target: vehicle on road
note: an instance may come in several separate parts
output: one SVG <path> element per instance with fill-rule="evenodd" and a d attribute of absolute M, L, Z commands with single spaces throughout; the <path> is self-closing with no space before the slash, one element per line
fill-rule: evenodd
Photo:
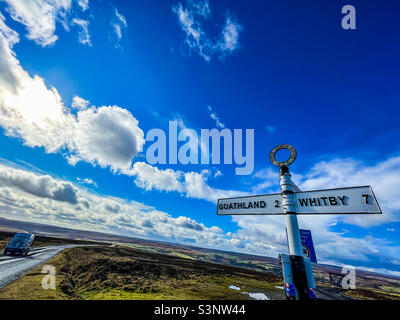
<path fill-rule="evenodd" d="M 30 252 L 31 246 L 35 238 L 35 235 L 27 233 L 16 233 L 13 237 L 9 242 L 4 251 L 4 255 L 26 255 Z"/>

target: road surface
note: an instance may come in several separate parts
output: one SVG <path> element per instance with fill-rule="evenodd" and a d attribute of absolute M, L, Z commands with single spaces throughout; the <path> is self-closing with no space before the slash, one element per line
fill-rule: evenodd
<path fill-rule="evenodd" d="M 34 248 L 29 252 L 27 256 L 8 256 L 0 255 L 0 289 L 18 279 L 22 275 L 26 273 L 50 259 L 60 252 L 68 248 L 75 247 L 78 245 L 62 245 L 60 246 L 50 246 L 44 247 Z"/>
<path fill-rule="evenodd" d="M 345 295 L 343 290 L 335 288 L 323 287 L 317 287 L 316 293 L 317 299 L 322 300 L 354 300 L 354 298 Z"/>

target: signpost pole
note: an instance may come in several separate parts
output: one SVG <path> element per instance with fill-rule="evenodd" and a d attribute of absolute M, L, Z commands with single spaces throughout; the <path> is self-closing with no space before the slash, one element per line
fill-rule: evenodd
<path fill-rule="evenodd" d="M 282 200 L 282 204 L 283 212 L 286 217 L 286 223 L 287 227 L 288 239 L 289 255 L 295 255 L 302 256 L 302 247 L 300 234 L 298 222 L 297 217 L 296 198 L 292 180 L 288 166 L 284 166 L 280 168 L 280 181 Z"/>

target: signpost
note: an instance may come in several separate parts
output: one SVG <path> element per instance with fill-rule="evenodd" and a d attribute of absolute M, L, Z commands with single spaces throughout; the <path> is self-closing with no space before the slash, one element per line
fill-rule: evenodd
<path fill-rule="evenodd" d="M 283 144 L 274 148 L 270 154 L 270 161 L 280 169 L 280 179 L 281 193 L 232 198 L 219 199 L 217 203 L 217 215 L 285 215 L 286 219 L 288 245 L 290 257 L 286 260 L 291 262 L 291 272 L 290 279 L 293 279 L 297 300 L 315 297 L 313 290 L 315 286 L 310 263 L 303 258 L 303 248 L 297 215 L 346 214 L 381 214 L 382 212 L 375 196 L 370 186 L 364 186 L 306 191 L 301 191 L 292 181 L 288 166 L 297 158 L 297 152 L 291 145 Z M 290 151 L 290 158 L 283 162 L 278 162 L 275 158 L 276 152 L 285 148 Z M 306 244 L 307 250 L 314 250 L 310 230 L 302 230 L 309 233 L 309 239 L 311 239 L 311 246 Z M 288 268 L 286 264 L 284 273 L 288 275 Z M 309 287 L 303 286 L 306 281 Z M 314 253 L 315 263 L 316 258 Z"/>

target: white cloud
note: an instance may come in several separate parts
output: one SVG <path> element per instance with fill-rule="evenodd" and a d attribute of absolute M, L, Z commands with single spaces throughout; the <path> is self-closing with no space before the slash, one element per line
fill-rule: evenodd
<path fill-rule="evenodd" d="M 208 106 L 209 116 L 210 114 L 211 119 L 212 119 L 216 122 L 216 126 L 221 129 L 225 128 L 225 124 L 223 124 L 220 120 L 220 119 L 216 113 L 217 112 L 214 112 L 211 106 Z"/>
<path fill-rule="evenodd" d="M 97 183 L 92 179 L 90 178 L 83 178 L 83 179 L 78 177 L 76 178 L 79 183 L 88 185 L 92 185 L 96 187 L 98 187 Z"/>
<path fill-rule="evenodd" d="M 116 7 L 115 9 L 114 7 L 115 11 L 114 12 L 117 19 L 123 26 L 127 27 L 127 22 L 125 17 L 121 14 L 119 12 Z"/>
<path fill-rule="evenodd" d="M 76 204 L 80 201 L 79 190 L 71 183 L 66 181 L 62 181 L 54 179 L 48 175 L 40 175 L 30 172 L 1 165 L 0 166 L 0 183 L 2 187 L 10 187 L 31 195 L 38 197 L 52 199 L 54 200 L 67 202 L 71 204 Z"/>
<path fill-rule="evenodd" d="M 222 32 L 221 39 L 218 43 L 219 48 L 220 52 L 224 55 L 226 55 L 232 52 L 238 48 L 239 38 L 239 34 L 242 29 L 240 25 L 238 25 L 236 21 L 234 21 L 232 17 L 228 16 L 226 19 L 224 28 Z"/>
<path fill-rule="evenodd" d="M 222 58 L 230 54 L 239 47 L 239 35 L 242 29 L 242 28 L 228 12 L 226 15 L 224 27 L 218 37 L 214 37 L 209 29 L 213 26 L 210 22 L 210 8 L 208 0 L 186 0 L 185 4 L 179 3 L 173 7 L 173 11 L 177 14 L 179 23 L 185 34 L 185 43 L 190 49 L 196 52 L 208 62 L 215 55 Z"/>
<path fill-rule="evenodd" d="M 0 12 L 0 31 L 10 44 L 11 46 L 19 42 L 19 36 L 17 32 L 9 28 L 5 23 L 5 18 Z"/>
<path fill-rule="evenodd" d="M 80 43 L 85 45 L 92 46 L 91 40 L 90 38 L 90 34 L 88 29 L 89 21 L 81 19 L 75 18 L 74 18 L 71 23 L 72 26 L 78 26 L 80 27 L 79 36 L 79 41 Z"/>
<path fill-rule="evenodd" d="M 134 176 L 134 181 L 137 186 L 149 191 L 151 190 L 164 191 L 168 192 L 173 191 L 183 194 L 187 198 L 203 199 L 215 203 L 218 198 L 246 195 L 246 193 L 240 191 L 230 190 L 225 190 L 213 188 L 208 185 L 207 181 L 211 173 L 209 170 L 204 170 L 199 173 L 197 172 L 185 172 L 177 170 L 168 169 L 162 170 L 142 162 L 136 162 L 131 170 L 124 173 Z"/>
<path fill-rule="evenodd" d="M 183 190 L 180 180 L 182 176 L 182 172 L 177 172 L 171 169 L 161 170 L 157 168 L 147 164 L 143 162 L 136 162 L 133 166 L 131 173 L 135 178 L 135 184 L 140 187 L 148 191 L 150 190 L 167 191 L 175 191 L 182 192 Z"/>
<path fill-rule="evenodd" d="M 90 104 L 90 101 L 84 99 L 80 97 L 75 95 L 73 98 L 71 106 L 72 108 L 80 110 L 84 110 L 88 108 Z"/>
<path fill-rule="evenodd" d="M 40 45 L 45 46 L 53 45 L 59 37 L 55 34 L 56 26 L 56 22 L 59 21 L 66 27 L 66 16 L 71 7 L 71 0 L 31 0 L 27 1 L 13 0 L 4 0 L 8 5 L 8 11 L 13 19 L 19 22 L 25 26 L 28 32 L 27 37 Z"/>
<path fill-rule="evenodd" d="M 117 48 L 121 48 L 120 43 L 119 43 L 122 38 L 123 34 L 123 30 L 127 28 L 128 26 L 126 19 L 114 6 L 114 16 L 111 21 L 111 27 L 112 25 L 115 41 L 115 47 Z"/>
<path fill-rule="evenodd" d="M 216 170 L 214 174 L 214 178 L 218 177 L 223 175 L 221 171 L 220 170 Z"/>
<path fill-rule="evenodd" d="M 126 170 L 130 168 L 134 157 L 143 150 L 144 140 L 144 136 L 143 132 L 139 127 L 137 121 L 128 110 L 115 106 L 92 108 L 87 110 L 79 111 L 77 115 L 77 121 L 70 148 L 74 155 L 69 159 L 73 162 L 81 160 L 99 165 L 104 168 L 109 166 L 113 171 Z"/>
<path fill-rule="evenodd" d="M 82 11 L 86 11 L 89 7 L 89 0 L 78 0 L 78 5 L 81 7 Z"/>
<path fill-rule="evenodd" d="M 280 192 L 279 185 L 279 172 L 276 170 L 271 169 L 273 168 L 268 168 L 257 171 L 253 175 L 253 182 L 252 193 L 257 194 L 265 193 L 272 190 L 272 192 Z"/>

